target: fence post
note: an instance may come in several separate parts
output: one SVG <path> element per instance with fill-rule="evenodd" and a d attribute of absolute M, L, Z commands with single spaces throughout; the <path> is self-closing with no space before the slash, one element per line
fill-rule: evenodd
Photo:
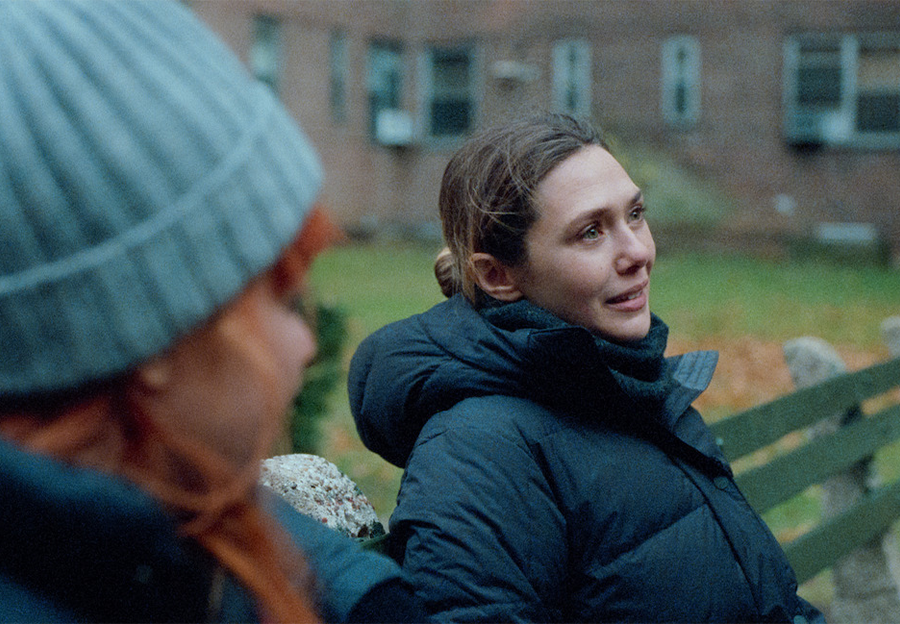
<path fill-rule="evenodd" d="M 832 624 L 867 622 L 900 622 L 900 593 L 891 571 L 884 543 L 879 539 L 841 559 L 832 569 L 835 592 L 828 620 Z M 786 342 L 783 347 L 785 358 L 796 388 L 809 386 L 846 372 L 846 366 L 837 353 L 828 343 L 819 339 L 806 337 Z M 822 513 L 825 518 L 832 517 L 851 507 L 868 490 L 873 478 L 869 461 L 864 461 L 845 473 L 833 477 L 823 483 Z M 826 431 L 832 431 L 860 416 L 858 409 L 847 413 L 823 414 L 823 419 L 812 431 L 813 435 Z"/>
<path fill-rule="evenodd" d="M 892 358 L 896 358 L 900 357 L 900 316 L 894 316 L 886 319 L 881 326 L 882 338 L 889 351 Z"/>

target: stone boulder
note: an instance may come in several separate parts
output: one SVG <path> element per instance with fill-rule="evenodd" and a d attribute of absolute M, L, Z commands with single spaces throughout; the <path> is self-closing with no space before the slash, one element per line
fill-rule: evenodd
<path fill-rule="evenodd" d="M 314 518 L 333 529 L 352 538 L 367 539 L 383 535 L 385 531 L 369 501 L 356 484 L 333 464 L 319 456 L 304 454 L 278 456 L 264 460 L 261 467 L 260 484 L 276 492 L 300 513 Z"/>

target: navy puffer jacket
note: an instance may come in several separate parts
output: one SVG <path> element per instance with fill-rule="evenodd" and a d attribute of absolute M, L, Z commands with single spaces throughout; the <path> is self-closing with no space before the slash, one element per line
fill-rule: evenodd
<path fill-rule="evenodd" d="M 692 402 L 708 385 L 718 356 L 710 352 L 691 353 L 668 361 L 676 382 L 661 411 L 645 414 L 619 389 L 588 331 L 573 326 L 505 331 L 489 323 L 459 295 L 424 313 L 385 327 L 364 341 L 352 360 L 349 390 L 360 435 L 369 448 L 405 470 L 396 508 L 391 518 L 392 548 L 432 612 L 452 621 L 633 622 L 797 622 L 821 620 L 821 614 L 796 595 L 796 579 L 777 542 L 737 489 L 730 470 Z"/>

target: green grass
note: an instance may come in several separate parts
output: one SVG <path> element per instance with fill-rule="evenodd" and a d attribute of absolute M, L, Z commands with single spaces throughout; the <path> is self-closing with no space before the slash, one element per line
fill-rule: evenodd
<path fill-rule="evenodd" d="M 388 323 L 425 310 L 443 299 L 433 274 L 433 261 L 440 247 L 398 242 L 366 245 L 352 245 L 333 249 L 316 260 L 312 273 L 311 280 L 316 296 L 327 303 L 340 306 L 348 313 L 351 324 L 351 341 L 355 347 L 362 338 Z"/>
<path fill-rule="evenodd" d="M 386 324 L 425 310 L 444 299 L 433 275 L 433 261 L 440 247 L 397 242 L 370 245 L 356 244 L 330 250 L 316 260 L 310 279 L 316 297 L 326 304 L 340 307 L 347 316 L 348 331 L 346 364 L 362 339 Z M 349 408 L 345 377 L 331 399 L 331 417 L 325 425 L 321 454 L 334 463 L 354 480 L 366 494 L 385 523 L 395 503 L 395 495 L 399 488 L 400 471 L 364 448 L 358 438 Z"/>
<path fill-rule="evenodd" d="M 900 272 L 872 265 L 856 267 L 831 263 L 771 261 L 738 256 L 697 255 L 660 256 L 653 271 L 652 307 L 679 335 L 693 339 L 714 336 L 752 335 L 759 338 L 783 340 L 811 333 L 833 343 L 868 348 L 880 342 L 880 323 L 885 317 L 900 314 Z M 431 271 L 438 246 L 423 246 L 404 242 L 345 246 L 326 253 L 315 264 L 312 279 L 317 295 L 328 303 L 344 307 L 353 323 L 352 333 L 356 341 L 389 322 L 423 311 L 443 298 Z"/>
<path fill-rule="evenodd" d="M 881 348 L 880 325 L 887 316 L 900 315 L 900 272 L 872 265 L 851 266 L 825 262 L 779 262 L 745 257 L 695 254 L 658 257 L 653 273 L 652 307 L 670 326 L 672 335 L 694 340 L 719 337 L 725 341 L 747 336 L 776 342 L 807 335 L 820 337 L 836 345 L 877 352 Z M 332 250 L 317 260 L 310 279 L 317 296 L 327 304 L 340 306 L 348 316 L 349 334 L 347 360 L 361 339 L 385 324 L 422 311 L 443 299 L 432 273 L 433 259 L 440 247 L 396 242 L 364 245 L 354 244 Z M 327 440 L 320 451 L 358 483 L 385 521 L 393 508 L 401 472 L 363 448 L 357 437 L 347 403 L 344 383 L 332 398 Z M 820 512 L 816 493 L 809 493 L 766 514 L 766 520 L 777 534 L 789 534 L 793 528 L 807 524 Z M 827 605 L 831 598 L 828 572 L 807 583 L 800 593 L 815 604 Z M 890 473 L 900 472 L 900 449 L 879 456 L 879 470 Z M 727 405 L 712 407 L 713 415 L 736 411 Z"/>
<path fill-rule="evenodd" d="M 686 255 L 659 258 L 654 273 L 651 299 L 654 310 L 679 334 L 694 339 L 712 335 L 731 336 L 749 335 L 763 339 L 785 340 L 803 335 L 815 335 L 829 342 L 868 348 L 880 342 L 880 324 L 886 317 L 900 314 L 900 272 L 872 265 L 856 267 L 825 262 L 778 262 L 735 256 Z"/>

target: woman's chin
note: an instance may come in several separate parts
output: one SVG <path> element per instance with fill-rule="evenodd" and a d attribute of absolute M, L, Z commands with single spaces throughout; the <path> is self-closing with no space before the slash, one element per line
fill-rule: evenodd
<path fill-rule="evenodd" d="M 622 343 L 630 343 L 640 341 L 648 335 L 651 323 L 649 308 L 645 308 L 638 313 L 633 315 L 627 319 L 619 319 L 619 322 L 613 323 L 605 323 L 592 329 L 593 333 L 613 342 Z"/>

